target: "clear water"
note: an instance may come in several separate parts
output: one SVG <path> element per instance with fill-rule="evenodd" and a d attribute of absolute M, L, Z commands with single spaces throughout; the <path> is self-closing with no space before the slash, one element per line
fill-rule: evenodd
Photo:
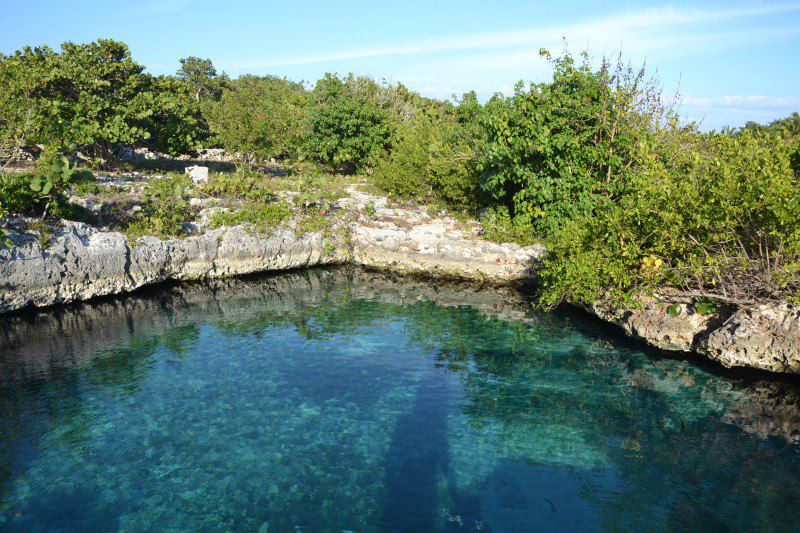
<path fill-rule="evenodd" d="M 797 384 L 733 375 L 649 351 L 617 337 L 608 327 L 577 315 L 526 313 L 526 303 L 513 292 L 397 279 L 353 270 L 317 270 L 215 285 L 163 288 L 126 298 L 3 318 L 0 324 L 0 529 L 94 531 L 122 530 L 371 531 L 674 530 L 678 529 L 797 530 L 800 526 L 800 425 Z"/>

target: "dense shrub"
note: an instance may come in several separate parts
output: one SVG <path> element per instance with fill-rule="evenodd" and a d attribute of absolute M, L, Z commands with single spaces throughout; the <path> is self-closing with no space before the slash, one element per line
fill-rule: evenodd
<path fill-rule="evenodd" d="M 480 187 L 478 180 L 477 161 L 474 144 L 467 128 L 458 122 L 454 113 L 438 113 L 433 116 L 419 115 L 412 121 L 401 123 L 394 132 L 392 151 L 377 164 L 373 175 L 377 185 L 394 195 L 402 197 L 438 199 L 455 208 L 473 210 L 478 206 Z"/>
<path fill-rule="evenodd" d="M 200 102 L 194 99 L 193 87 L 171 76 L 160 76 L 150 80 L 150 105 L 151 112 L 140 124 L 143 130 L 147 132 L 147 145 L 155 151 L 172 155 L 192 154 L 209 136 L 209 127 L 201 108 Z"/>
<path fill-rule="evenodd" d="M 349 171 L 360 169 L 373 164 L 382 153 L 388 148 L 391 131 L 391 115 L 379 99 L 380 89 L 372 80 L 350 76 L 344 79 L 330 73 L 316 83 L 313 93 L 314 102 L 310 117 L 310 134 L 308 142 L 308 149 L 320 162 L 333 168 Z"/>
<path fill-rule="evenodd" d="M 127 45 L 116 41 L 101 39 L 87 44 L 64 43 L 59 54 L 46 47 L 34 49 L 26 48 L 14 57 L 32 74 L 30 91 L 36 123 L 41 124 L 42 141 L 57 141 L 66 147 L 84 147 L 97 157 L 106 157 L 116 143 L 132 143 L 147 137 L 147 132 L 139 124 L 150 114 L 148 86 L 148 77 L 143 74 L 144 67 L 132 60 Z"/>
<path fill-rule="evenodd" d="M 546 51 L 541 51 L 551 62 L 554 72 L 552 82 L 528 85 L 518 84 L 514 95 L 507 99 L 496 97 L 487 106 L 486 122 L 489 139 L 483 163 L 482 186 L 498 203 L 506 208 L 515 222 L 532 226 L 537 233 L 547 237 L 574 218 L 590 214 L 607 199 L 613 199 L 621 195 L 636 173 L 635 151 L 637 144 L 646 139 L 672 115 L 663 104 L 655 82 L 646 77 L 644 70 L 635 70 L 619 61 L 614 65 L 604 60 L 599 70 L 593 70 L 586 53 L 578 63 L 569 53 L 554 59 Z"/>
<path fill-rule="evenodd" d="M 6 213 L 17 215 L 36 215 L 42 212 L 38 200 L 38 196 L 30 187 L 32 176 L 29 174 L 23 174 L 9 173 L 7 174 L 0 174 L 0 201 L 2 201 Z"/>
<path fill-rule="evenodd" d="M 188 176 L 179 175 L 166 177 L 161 179 L 153 179 L 148 182 L 143 192 L 143 200 L 141 208 L 135 215 L 126 228 L 126 233 L 130 239 L 145 235 L 153 235 L 161 237 L 176 236 L 185 234 L 183 223 L 193 221 L 194 215 L 189 204 L 192 183 Z"/>
<path fill-rule="evenodd" d="M 668 285 L 699 296 L 738 303 L 787 296 L 797 296 L 800 284 L 800 175 L 790 167 L 792 148 L 774 135 L 745 131 L 738 135 L 720 134 L 703 135 L 691 132 L 673 132 L 653 143 L 639 145 L 642 165 L 630 184 L 630 192 L 605 208 L 568 223 L 550 243 L 550 254 L 543 272 L 543 302 L 553 305 L 564 299 L 591 301 L 608 293 L 617 298 L 626 298 L 639 292 Z"/>
<path fill-rule="evenodd" d="M 224 91 L 220 100 L 211 108 L 210 119 L 211 129 L 222 146 L 232 153 L 237 154 L 251 169 L 269 158 L 296 155 L 305 138 L 307 104 L 309 100 L 308 95 L 301 84 L 275 77 L 244 76 L 234 82 Z"/>

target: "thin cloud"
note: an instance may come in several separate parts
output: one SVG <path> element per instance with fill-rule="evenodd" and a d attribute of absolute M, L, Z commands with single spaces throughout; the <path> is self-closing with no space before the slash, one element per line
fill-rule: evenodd
<path fill-rule="evenodd" d="M 781 110 L 789 108 L 800 108 L 800 97 L 774 97 L 759 95 L 737 95 L 713 97 L 707 97 L 687 95 L 681 99 L 681 105 L 685 107 L 700 108 L 709 108 L 750 109 Z"/>
<path fill-rule="evenodd" d="M 734 20 L 746 20 L 753 17 L 788 13 L 800 11 L 800 2 L 735 7 L 716 10 L 660 8 L 621 14 L 576 24 L 456 36 L 445 38 L 413 41 L 384 46 L 368 47 L 315 54 L 248 60 L 234 62 L 231 67 L 236 70 L 335 62 L 345 60 L 477 50 L 492 50 L 534 45 L 538 46 L 547 45 L 566 37 L 571 42 L 618 46 L 620 42 L 631 41 L 646 49 L 663 49 L 666 42 L 674 42 L 674 38 L 665 38 L 665 34 L 676 28 L 687 37 L 695 40 L 706 39 L 705 32 L 689 33 L 690 26 Z"/>

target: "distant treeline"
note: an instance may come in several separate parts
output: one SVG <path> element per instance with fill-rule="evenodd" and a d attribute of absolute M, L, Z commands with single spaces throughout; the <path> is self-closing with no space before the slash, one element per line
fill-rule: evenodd
<path fill-rule="evenodd" d="M 550 251 L 542 276 L 542 302 L 551 306 L 563 300 L 622 299 L 666 286 L 696 295 L 705 301 L 743 303 L 800 296 L 800 117 L 797 113 L 767 125 L 749 123 L 743 128 L 702 134 L 695 124 L 683 124 L 653 78 L 619 59 L 593 67 L 588 54 L 552 56 L 542 49 L 554 72 L 550 82 L 518 84 L 512 96 L 496 95 L 482 105 L 473 91 L 447 101 L 425 98 L 401 85 L 380 83 L 366 77 L 327 75 L 311 86 L 278 77 L 248 75 L 233 79 L 217 72 L 210 59 L 183 58 L 175 76 L 153 76 L 132 59 L 127 45 L 109 39 L 87 44 L 64 43 L 60 50 L 28 47 L 0 59 L 0 156 L 9 159 L 24 145 L 43 144 L 52 153 L 70 154 L 78 149 L 100 164 L 109 164 L 120 146 L 141 145 L 173 156 L 216 145 L 235 155 L 241 173 L 256 172 L 268 161 L 317 165 L 332 172 L 356 173 L 395 196 L 430 201 L 481 217 L 487 236 L 500 240 L 546 243 Z"/>

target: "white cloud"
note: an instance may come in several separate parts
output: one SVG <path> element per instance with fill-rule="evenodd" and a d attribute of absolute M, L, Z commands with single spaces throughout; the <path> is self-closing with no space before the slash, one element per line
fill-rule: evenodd
<path fill-rule="evenodd" d="M 591 43 L 593 49 L 615 50 L 622 46 L 634 46 L 639 53 L 682 50 L 699 42 L 719 40 L 720 35 L 707 30 L 711 23 L 735 20 L 746 21 L 754 17 L 795 12 L 800 11 L 800 1 L 759 5 L 745 5 L 712 10 L 695 9 L 659 8 L 620 14 L 575 24 L 455 36 L 444 38 L 419 40 L 382 46 L 366 47 L 314 54 L 234 61 L 229 68 L 241 70 L 338 62 L 347 60 L 479 50 L 493 50 L 526 47 L 530 50 L 558 44 L 563 36 L 575 44 Z M 724 36 L 741 38 L 764 30 L 747 29 Z"/>
<path fill-rule="evenodd" d="M 707 97 L 687 95 L 682 97 L 681 104 L 684 107 L 697 108 L 710 108 L 749 109 L 780 110 L 788 108 L 800 108 L 800 97 L 773 97 L 757 95 L 750 95 L 746 96 L 738 95 L 711 97 Z"/>

